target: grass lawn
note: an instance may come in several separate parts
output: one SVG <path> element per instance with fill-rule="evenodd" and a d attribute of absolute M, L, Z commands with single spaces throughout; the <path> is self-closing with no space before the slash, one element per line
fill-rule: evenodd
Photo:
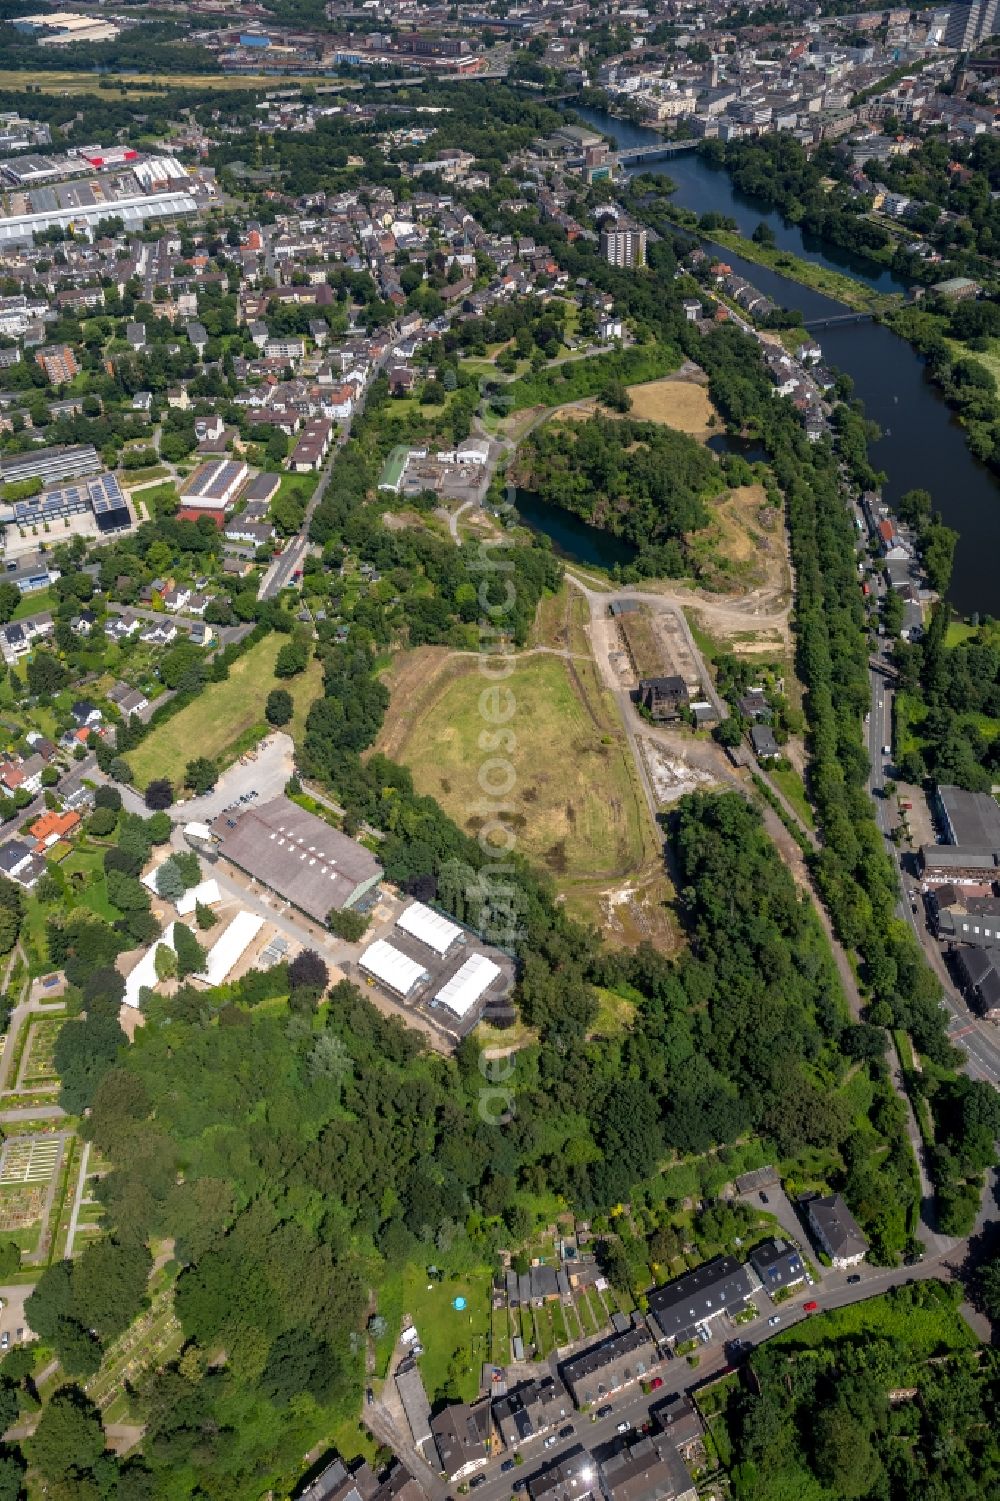
<path fill-rule="evenodd" d="M 318 693 L 318 675 L 310 670 L 290 680 L 279 681 L 274 675 L 274 664 L 285 637 L 272 632 L 233 664 L 227 681 L 209 684 L 195 701 L 154 729 L 128 757 L 138 787 L 143 788 L 156 777 L 181 778 L 186 763 L 197 754 L 218 760 L 241 735 L 264 723 L 264 706 L 268 693 L 277 686 L 287 687 L 295 701 L 297 714 L 303 723 L 307 704 Z"/>
<path fill-rule="evenodd" d="M 612 990 L 601 987 L 594 987 L 598 1002 L 598 1013 L 591 1030 L 594 1035 L 609 1037 L 617 1036 L 630 1029 L 636 1010 L 636 1003 Z"/>
<path fill-rule="evenodd" d="M 427 1395 L 432 1405 L 452 1385 L 463 1401 L 471 1401 L 478 1394 L 481 1365 L 488 1358 L 491 1309 L 491 1278 L 488 1270 L 429 1283 L 424 1269 L 408 1267 L 402 1276 L 402 1310 L 412 1318 L 424 1350 L 419 1362 Z M 467 1306 L 457 1311 L 453 1305 L 455 1298 L 464 1298 Z"/>
<path fill-rule="evenodd" d="M 807 797 L 802 779 L 794 767 L 769 769 L 769 776 L 807 828 L 811 830 L 815 828 L 815 821 L 813 811 Z"/>
<path fill-rule="evenodd" d="M 583 907 L 592 920 L 600 914 L 600 892 L 609 882 L 635 876 L 654 859 L 652 832 L 625 740 L 612 705 L 601 690 L 592 664 L 542 656 L 522 659 L 504 684 L 517 706 L 508 726 L 517 740 L 509 753 L 515 784 L 501 801 L 513 809 L 503 817 L 522 851 L 547 870 L 574 905 Z M 474 660 L 451 659 L 419 693 L 395 694 L 379 744 L 411 768 L 418 791 L 433 795 L 469 834 L 475 835 L 485 822 L 479 772 L 490 759 L 478 742 L 486 725 L 479 708 L 485 683 Z"/>
<path fill-rule="evenodd" d="M 21 598 L 14 611 L 12 619 L 16 621 L 43 611 L 54 611 L 59 600 L 52 588 L 45 588 L 28 593 Z"/>

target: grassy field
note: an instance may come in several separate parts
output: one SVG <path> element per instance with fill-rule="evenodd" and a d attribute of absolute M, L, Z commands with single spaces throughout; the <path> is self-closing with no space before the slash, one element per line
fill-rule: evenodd
<path fill-rule="evenodd" d="M 538 655 L 522 657 L 505 683 L 517 707 L 508 727 L 517 739 L 509 753 L 514 785 L 499 801 L 504 805 L 503 823 L 516 837 L 516 847 L 548 871 L 573 905 L 592 920 L 600 918 L 602 887 L 640 874 L 654 861 L 655 842 L 627 746 L 613 707 L 600 688 L 593 663 Z M 488 726 L 479 709 L 485 683 L 473 658 L 437 657 L 436 672 L 424 670 L 406 691 L 399 673 L 379 747 L 410 766 L 419 792 L 432 794 L 465 830 L 475 835 L 486 822 L 480 774 L 493 754 L 480 748 L 480 736 Z"/>
<path fill-rule="evenodd" d="M 491 1314 L 490 1294 L 491 1280 L 487 1269 L 439 1281 L 429 1281 L 424 1270 L 410 1266 L 403 1274 L 401 1290 L 402 1309 L 412 1320 L 424 1349 L 419 1362 L 426 1391 L 432 1405 L 451 1388 L 463 1401 L 471 1401 L 478 1394 L 481 1365 L 488 1357 Z M 465 1307 L 459 1311 L 453 1307 L 455 1298 L 465 1298 Z M 391 1336 L 398 1337 L 398 1325 L 391 1330 Z"/>
<path fill-rule="evenodd" d="M 209 684 L 195 701 L 154 729 L 128 758 L 137 784 L 141 789 L 153 778 L 166 777 L 176 780 L 183 773 L 186 763 L 196 755 L 220 759 L 234 742 L 264 720 L 264 706 L 268 694 L 274 686 L 286 686 L 295 700 L 296 712 L 291 729 L 301 732 L 308 707 L 321 688 L 321 674 L 318 663 L 311 663 L 305 674 L 280 682 L 274 675 L 274 663 L 285 638 L 273 632 L 237 660 L 225 682 Z"/>
<path fill-rule="evenodd" d="M 26 72 L 18 70 L 0 70 L 0 90 L 23 90 L 29 85 L 44 93 L 65 95 L 97 93 L 115 99 L 124 91 L 129 98 L 141 98 L 170 89 L 192 89 L 212 92 L 250 90 L 255 91 L 306 85 L 315 86 L 318 80 L 313 76 L 233 76 L 222 74 L 178 74 L 167 77 L 141 74 L 129 75 L 128 80 L 117 79 L 109 86 L 110 81 L 95 74 L 71 71 Z"/>
<path fill-rule="evenodd" d="M 811 830 L 815 828 L 815 821 L 812 808 L 807 798 L 804 785 L 798 772 L 793 766 L 786 769 L 770 768 L 768 774 L 807 828 Z"/>
<path fill-rule="evenodd" d="M 779 1337 L 780 1343 L 796 1348 L 813 1348 L 837 1340 L 855 1341 L 880 1338 L 894 1340 L 905 1346 L 915 1362 L 955 1350 L 972 1349 L 977 1339 L 958 1313 L 959 1298 L 942 1283 L 926 1282 L 898 1288 L 883 1296 L 848 1305 L 817 1316 L 790 1329 Z"/>

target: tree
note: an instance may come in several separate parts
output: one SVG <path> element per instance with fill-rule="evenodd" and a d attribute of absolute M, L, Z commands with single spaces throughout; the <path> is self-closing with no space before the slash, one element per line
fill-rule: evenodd
<path fill-rule="evenodd" d="M 167 859 L 157 869 L 155 879 L 156 889 L 159 895 L 175 904 L 182 897 L 186 887 L 182 876 L 172 859 Z"/>
<path fill-rule="evenodd" d="M 369 918 L 362 914 L 346 909 L 333 909 L 328 916 L 328 926 L 334 934 L 348 942 L 359 942 L 368 928 Z"/>
<path fill-rule="evenodd" d="M 198 928 L 202 931 L 208 931 L 217 924 L 217 917 L 210 907 L 198 901 L 195 907 L 195 915 Z"/>
<path fill-rule="evenodd" d="M 198 757 L 187 763 L 184 779 L 185 786 L 192 790 L 196 795 L 202 795 L 208 792 L 215 786 L 218 776 L 218 769 L 214 761 L 206 757 Z"/>
<path fill-rule="evenodd" d="M 767 222 L 762 220 L 758 224 L 752 234 L 753 243 L 763 247 L 772 248 L 776 245 L 776 238 L 773 230 Z"/>
<path fill-rule="evenodd" d="M 162 943 L 157 946 L 154 956 L 154 967 L 157 979 L 160 983 L 177 975 L 177 957 L 175 952 L 167 943 Z"/>
<path fill-rule="evenodd" d="M 108 773 L 114 781 L 122 783 L 130 783 L 133 779 L 132 770 L 127 760 L 121 756 L 114 756 L 110 762 L 108 768 Z"/>
<path fill-rule="evenodd" d="M 203 972 L 206 961 L 206 951 L 185 924 L 175 924 L 173 938 L 177 959 L 177 974 L 181 979 L 190 974 L 197 974 Z"/>
<path fill-rule="evenodd" d="M 174 803 L 174 792 L 171 782 L 165 778 L 158 778 L 150 781 L 146 788 L 144 801 L 147 808 L 156 811 L 162 811 L 167 809 Z"/>
<path fill-rule="evenodd" d="M 286 678 L 294 676 L 304 671 L 308 661 L 308 651 L 305 641 L 297 638 L 286 643 L 280 648 L 275 664 L 275 675 L 280 678 Z"/>
<path fill-rule="evenodd" d="M 5 581 L 0 584 L 0 624 L 6 624 L 12 619 L 22 597 L 21 593 L 15 584 Z"/>
<path fill-rule="evenodd" d="M 104 1074 L 114 1061 L 125 1038 L 116 1018 L 89 1015 L 83 1022 L 74 1022 L 63 1027 L 57 1036 L 53 1052 L 53 1062 L 61 1081 L 60 1103 L 70 1114 L 81 1114 L 89 1107 L 94 1091 Z"/>
<path fill-rule="evenodd" d="M 281 727 L 290 721 L 294 712 L 294 705 L 291 695 L 284 689 L 274 689 L 268 695 L 265 706 L 265 716 L 270 724 L 276 727 Z"/>
<path fill-rule="evenodd" d="M 79 1387 L 65 1386 L 58 1390 L 43 1410 L 33 1437 L 26 1441 L 25 1447 L 29 1459 L 50 1483 L 66 1482 L 75 1477 L 87 1477 L 105 1450 L 105 1438 L 99 1411 Z"/>
<path fill-rule="evenodd" d="M 88 832 L 95 838 L 107 838 L 114 830 L 117 823 L 117 813 L 110 807 L 96 806 L 87 823 Z"/>
<path fill-rule="evenodd" d="M 105 784 L 96 788 L 94 796 L 95 807 L 108 808 L 117 813 L 122 810 L 122 797 L 119 789 Z"/>
<path fill-rule="evenodd" d="M 329 973 L 326 963 L 315 950 L 305 949 L 288 965 L 288 975 L 290 984 L 293 989 L 310 988 L 321 994 L 325 991 L 329 982 Z"/>
<path fill-rule="evenodd" d="M 27 683 L 31 694 L 40 697 L 52 696 L 66 686 L 69 681 L 69 674 L 67 669 L 52 652 L 45 650 L 38 650 L 29 659 L 27 666 Z"/>

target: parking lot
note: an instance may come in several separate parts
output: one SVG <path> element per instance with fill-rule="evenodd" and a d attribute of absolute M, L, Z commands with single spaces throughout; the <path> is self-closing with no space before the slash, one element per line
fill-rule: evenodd
<path fill-rule="evenodd" d="M 259 805 L 281 795 L 294 769 L 294 747 L 291 737 L 281 732 L 275 732 L 259 745 L 255 751 L 237 761 L 222 774 L 215 788 L 209 793 L 174 805 L 170 810 L 171 817 L 177 822 L 210 822 L 233 802 L 240 806 L 239 798 L 253 792 L 257 796 L 252 800 Z"/>

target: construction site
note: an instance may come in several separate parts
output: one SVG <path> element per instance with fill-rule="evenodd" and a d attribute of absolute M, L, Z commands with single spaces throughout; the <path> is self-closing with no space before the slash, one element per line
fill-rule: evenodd
<path fill-rule="evenodd" d="M 667 607 L 653 612 L 647 604 L 631 599 L 617 599 L 609 607 L 621 646 L 612 658 L 623 687 L 634 689 L 643 680 L 672 677 L 682 679 L 692 700 L 702 699 L 706 692 L 696 654 L 692 649 L 680 613 Z"/>

